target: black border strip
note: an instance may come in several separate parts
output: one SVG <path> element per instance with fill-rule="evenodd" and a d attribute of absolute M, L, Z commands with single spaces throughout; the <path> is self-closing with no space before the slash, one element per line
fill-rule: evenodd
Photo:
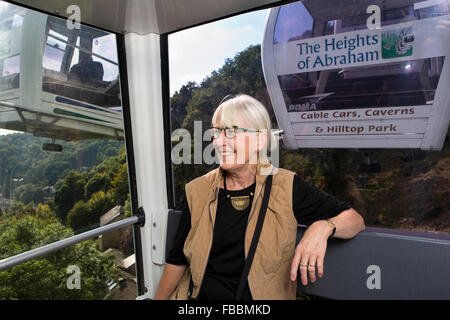
<path fill-rule="evenodd" d="M 175 198 L 174 179 L 171 155 L 172 146 L 171 139 L 172 128 L 171 121 L 170 96 L 169 66 L 168 35 L 160 35 L 160 52 L 161 66 L 162 96 L 164 137 L 165 166 L 166 174 L 166 189 L 167 193 L 168 209 L 172 209 L 175 208 Z"/>
<path fill-rule="evenodd" d="M 131 123 L 131 117 L 129 95 L 128 78 L 126 56 L 125 42 L 124 35 L 116 34 L 116 38 L 118 57 L 120 79 L 122 102 L 124 129 L 125 141 L 127 156 L 129 186 L 133 215 L 136 215 L 139 207 L 136 178 L 136 173 L 134 153 L 133 139 Z M 136 224 L 133 225 L 134 245 L 136 274 L 138 295 L 144 295 L 146 290 L 144 279 L 144 273 L 141 238 L 141 228 Z"/>

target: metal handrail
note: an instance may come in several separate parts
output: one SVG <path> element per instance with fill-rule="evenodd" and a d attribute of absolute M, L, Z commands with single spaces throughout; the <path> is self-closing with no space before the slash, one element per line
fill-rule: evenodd
<path fill-rule="evenodd" d="M 0 260 L 0 272 L 14 266 L 56 251 L 57 251 L 72 245 L 108 232 L 133 224 L 142 223 L 142 217 L 136 215 L 89 231 L 43 246 L 2 260 Z"/>

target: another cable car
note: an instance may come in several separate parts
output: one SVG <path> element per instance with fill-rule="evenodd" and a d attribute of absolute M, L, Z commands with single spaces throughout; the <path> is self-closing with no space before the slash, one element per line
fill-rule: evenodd
<path fill-rule="evenodd" d="M 444 142 L 450 119 L 450 99 L 448 95 L 450 67 L 448 60 L 450 53 L 449 22 L 450 6 L 449 1 L 429 1 L 417 2 L 409 0 L 368 4 L 365 0 L 361 2 L 345 0 L 331 7 L 328 1 L 312 1 L 306 0 L 271 9 L 267 22 L 262 49 L 264 73 L 272 103 L 279 125 L 284 131 L 284 142 L 289 149 L 306 148 L 418 148 L 428 150 L 440 150 Z"/>
<path fill-rule="evenodd" d="M 63 20 L 14 6 L 3 8 L 0 24 L 1 32 L 0 42 L 6 43 L 7 52 L 0 52 L 0 110 L 2 115 L 0 119 L 0 127 L 7 129 L 31 133 L 36 136 L 52 138 L 53 143 L 45 144 L 44 149 L 52 151 L 60 151 L 59 145 L 54 144 L 55 139 L 72 140 L 103 138 L 112 138 L 120 140 L 124 139 L 117 56 L 102 56 L 98 53 L 100 48 L 110 43 L 115 44 L 115 36 L 106 32 L 85 26 L 70 29 Z"/>

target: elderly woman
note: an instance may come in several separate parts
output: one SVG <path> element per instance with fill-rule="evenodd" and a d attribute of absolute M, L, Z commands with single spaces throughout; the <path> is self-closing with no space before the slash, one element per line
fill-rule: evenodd
<path fill-rule="evenodd" d="M 251 96 L 239 95 L 220 104 L 212 118 L 212 137 L 220 167 L 188 183 L 185 188 L 186 201 L 183 214 L 176 236 L 174 246 L 166 258 L 166 264 L 154 299 L 237 299 L 296 299 L 297 273 L 299 269 L 302 284 L 306 286 L 308 279 L 313 282 L 324 274 L 323 265 L 329 236 L 346 239 L 354 237 L 365 228 L 363 219 L 354 209 L 318 189 L 289 170 L 273 167 L 268 161 L 264 151 L 274 149 L 276 141 L 271 134 L 271 122 L 265 107 Z M 298 223 L 309 226 L 299 244 L 295 248 Z M 253 239 L 258 226 L 260 230 L 259 238 Z M 265 192 L 269 203 L 262 205 Z M 247 266 L 251 250 L 253 261 Z M 258 221 L 260 214 L 263 220 Z"/>

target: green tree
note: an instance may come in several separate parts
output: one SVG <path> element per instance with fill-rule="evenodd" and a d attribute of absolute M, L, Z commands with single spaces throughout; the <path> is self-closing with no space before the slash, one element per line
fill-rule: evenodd
<path fill-rule="evenodd" d="M 97 240 L 88 240 L 39 258 L 35 259 L 0 272 L 0 299 L 103 299 L 108 292 L 107 282 L 111 280 L 117 281 L 120 276 L 120 271 L 114 264 L 114 257 L 110 255 L 104 255 L 99 251 L 100 245 Z M 63 226 L 48 206 L 40 205 L 36 210 L 28 208 L 22 205 L 18 206 L 9 210 L 9 216 L 0 218 L 0 260 L 37 247 L 72 236 L 74 232 L 69 228 Z M 68 290 L 67 281 L 69 275 L 66 269 L 73 264 L 80 269 L 81 289 Z"/>
<path fill-rule="evenodd" d="M 42 202 L 44 197 L 44 193 L 41 188 L 35 185 L 31 184 L 26 184 L 16 188 L 14 192 L 15 196 L 15 199 L 23 203 L 28 203 L 32 202 L 36 204 Z"/>
<path fill-rule="evenodd" d="M 107 212 L 112 209 L 115 205 L 113 201 L 111 192 L 106 192 L 100 191 L 93 194 L 88 202 L 90 212 L 90 216 L 89 223 L 94 223 L 99 222 L 100 217 Z"/>
<path fill-rule="evenodd" d="M 23 178 L 28 183 L 41 187 L 55 184 L 58 179 L 62 179 L 66 176 L 68 171 L 73 170 L 80 171 L 84 168 L 88 167 L 90 168 L 103 161 L 108 157 L 117 155 L 124 142 L 112 140 L 97 140 L 75 141 L 70 142 L 64 141 L 58 141 L 63 147 L 63 152 L 59 153 L 49 152 L 42 149 L 42 144 L 49 140 L 26 133 L 16 133 L 11 135 L 0 136 L 0 185 L 7 189 L 6 196 L 9 196 L 9 189 L 10 179 L 19 177 Z"/>
<path fill-rule="evenodd" d="M 111 179 L 109 174 L 105 172 L 96 172 L 87 182 L 84 188 L 85 189 L 84 194 L 84 198 L 90 198 L 90 194 L 91 195 L 96 192 L 100 191 L 104 191 L 105 192 L 110 189 L 111 185 Z"/>
<path fill-rule="evenodd" d="M 80 231 L 87 228 L 91 225 L 99 223 L 100 217 L 114 207 L 114 203 L 112 195 L 109 191 L 106 193 L 102 191 L 98 191 L 92 195 L 89 201 L 85 202 L 81 200 L 77 202 L 74 206 L 69 212 L 67 216 L 67 224 L 75 230 Z"/>
<path fill-rule="evenodd" d="M 179 91 L 175 92 L 170 102 L 171 107 L 171 111 L 172 129 L 180 128 L 184 118 L 186 115 L 186 106 L 189 101 L 192 97 L 193 94 L 198 87 L 195 82 L 190 81 L 185 85 L 183 85 Z"/>
<path fill-rule="evenodd" d="M 67 214 L 74 205 L 77 202 L 84 199 L 84 186 L 86 181 L 85 176 L 75 171 L 71 171 L 64 179 L 61 186 L 57 189 L 54 200 L 56 211 L 57 216 L 61 219 L 61 221 L 65 222 Z"/>
<path fill-rule="evenodd" d="M 80 200 L 73 207 L 69 212 L 67 215 L 66 222 L 68 226 L 75 230 L 78 230 L 84 227 L 89 225 L 90 217 L 90 208 L 87 202 Z"/>
<path fill-rule="evenodd" d="M 111 182 L 112 187 L 113 185 L 112 191 L 113 202 L 123 205 L 127 199 L 129 194 L 129 184 L 128 177 L 127 164 L 123 163 L 118 171 L 114 176 L 113 180 Z"/>

